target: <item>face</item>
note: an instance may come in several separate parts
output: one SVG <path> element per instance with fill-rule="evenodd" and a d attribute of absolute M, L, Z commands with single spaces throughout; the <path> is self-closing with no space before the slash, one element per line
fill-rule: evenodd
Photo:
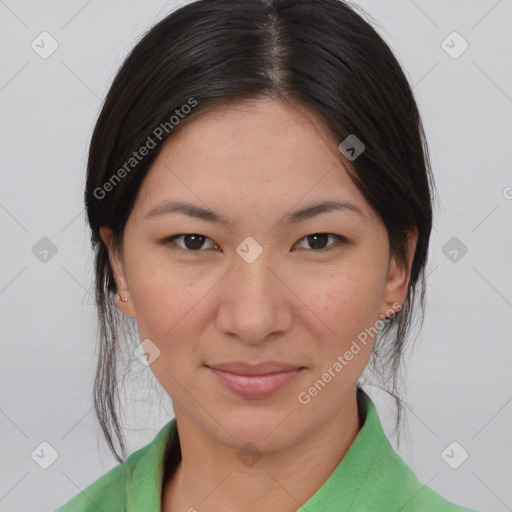
<path fill-rule="evenodd" d="M 347 174 L 350 162 L 339 152 L 337 145 L 310 110 L 276 100 L 260 100 L 219 107 L 191 121 L 168 139 L 143 182 L 125 228 L 122 255 L 112 248 L 109 229 L 103 227 L 100 234 L 109 248 L 119 293 L 129 300 L 117 303 L 124 313 L 136 319 L 141 341 L 150 339 L 149 352 L 160 353 L 149 366 L 172 400 L 178 423 L 187 421 L 223 444 L 238 448 L 250 440 L 262 450 L 280 449 L 296 443 L 321 428 L 342 411 L 370 357 L 381 316 L 389 316 L 394 305 L 404 303 L 416 236 L 409 238 L 409 263 L 403 266 L 391 258 L 386 229 Z M 251 365 L 271 361 L 301 369 L 255 382 L 255 377 L 233 378 L 237 392 L 220 377 L 231 375 L 210 369 L 225 363 L 242 362 Z M 193 216 L 164 207 L 167 202 L 179 202 L 210 210 L 210 215 Z M 326 200 L 351 204 L 342 209 L 321 209 L 294 215 Z"/>

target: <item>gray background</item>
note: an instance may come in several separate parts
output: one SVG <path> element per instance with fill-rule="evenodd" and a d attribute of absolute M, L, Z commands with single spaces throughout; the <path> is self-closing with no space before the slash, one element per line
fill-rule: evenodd
<path fill-rule="evenodd" d="M 175 1 L 46 1 L 0 0 L 1 65 L 0 70 L 0 152 L 1 158 L 0 221 L 2 242 L 0 280 L 1 335 L 3 352 L 0 365 L 0 510 L 54 510 L 117 464 L 103 442 L 91 407 L 96 335 L 92 288 L 92 262 L 82 201 L 87 147 L 101 103 L 120 63 L 144 31 L 178 5 Z M 512 402 L 510 321 L 512 314 L 512 167 L 510 158 L 512 113 L 512 4 L 510 0 L 392 0 L 356 1 L 374 18 L 377 30 L 391 46 L 414 87 L 429 140 L 434 172 L 443 205 L 437 212 L 430 255 L 426 322 L 408 359 L 408 374 L 404 391 L 409 406 L 401 444 L 397 450 L 421 481 L 452 501 L 484 511 L 512 511 Z M 151 441 L 158 430 L 173 416 L 171 402 L 153 378 L 149 369 L 138 363 L 125 387 L 127 414 L 125 422 L 129 454 Z M 369 388 L 392 444 L 392 401 L 377 389 Z M 50 443 L 59 456 L 47 469 L 42 469 L 30 455 L 44 441 Z M 59 43 L 56 51 L 44 60 L 30 45 L 45 30 Z M 458 443 L 449 461 L 456 464 L 464 448 L 470 457 L 455 470 L 441 453 L 454 441 Z M 36 251 L 46 236 L 58 251 L 42 262 Z M 448 35 L 457 30 L 470 46 L 460 56 L 463 41 Z"/>

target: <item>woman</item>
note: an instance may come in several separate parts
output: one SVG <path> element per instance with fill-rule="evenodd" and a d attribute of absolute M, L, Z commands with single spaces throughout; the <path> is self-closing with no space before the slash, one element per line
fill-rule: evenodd
<path fill-rule="evenodd" d="M 200 0 L 181 7 L 154 26 L 133 49 L 115 78 L 96 125 L 90 147 L 85 199 L 96 257 L 96 293 L 101 325 L 101 340 L 95 387 L 96 416 L 119 464 L 58 510 L 62 511 L 290 511 L 469 511 L 448 501 L 419 482 L 385 438 L 374 404 L 359 384 L 366 366 L 387 374 L 398 405 L 397 427 L 400 423 L 399 368 L 419 289 L 423 308 L 425 271 L 432 220 L 432 176 L 421 120 L 409 84 L 392 52 L 372 27 L 348 5 L 338 0 Z M 120 354 L 118 311 L 135 320 L 138 332 L 134 354 L 148 367 L 171 398 L 176 418 L 167 423 L 152 442 L 125 459 L 116 406 L 116 362 Z M 117 454 L 114 434 L 124 455 Z"/>

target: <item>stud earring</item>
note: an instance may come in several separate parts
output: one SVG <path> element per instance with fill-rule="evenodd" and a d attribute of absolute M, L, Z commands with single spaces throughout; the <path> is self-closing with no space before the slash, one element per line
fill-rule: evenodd
<path fill-rule="evenodd" d="M 117 293 L 116 297 L 119 301 L 119 299 L 123 301 L 124 302 L 125 302 L 129 299 L 127 297 L 123 297 L 118 294 Z"/>

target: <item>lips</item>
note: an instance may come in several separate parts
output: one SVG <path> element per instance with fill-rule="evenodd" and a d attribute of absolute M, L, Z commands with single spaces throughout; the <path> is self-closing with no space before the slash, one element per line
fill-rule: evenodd
<path fill-rule="evenodd" d="M 288 363 L 284 363 L 271 361 L 254 364 L 250 364 L 242 362 L 232 362 L 206 365 L 210 368 L 240 375 L 266 375 L 276 373 L 281 373 L 289 371 L 301 369 L 300 365 Z"/>
<path fill-rule="evenodd" d="M 293 364 L 274 362 L 267 362 L 254 365 L 250 365 L 240 362 L 232 362 L 228 363 L 216 364 L 211 366 L 205 365 L 215 376 L 220 383 L 230 391 L 246 399 L 261 399 L 269 397 L 278 391 L 284 388 L 298 376 L 306 368 Z"/>

